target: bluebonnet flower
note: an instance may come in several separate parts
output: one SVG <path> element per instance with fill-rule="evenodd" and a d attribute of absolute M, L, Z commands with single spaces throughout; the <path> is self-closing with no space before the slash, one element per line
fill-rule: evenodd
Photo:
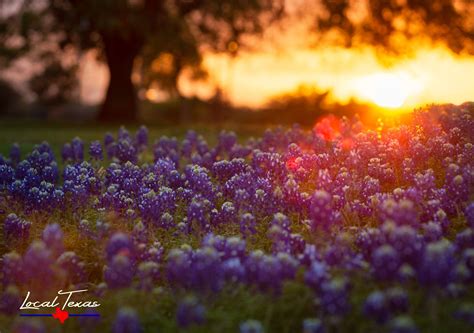
<path fill-rule="evenodd" d="M 303 266 L 309 267 L 313 262 L 314 261 L 318 260 L 318 262 L 321 258 L 320 254 L 317 249 L 315 245 L 311 244 L 305 244 L 305 246 L 302 252 L 303 253 L 298 254 L 298 259 Z"/>
<path fill-rule="evenodd" d="M 144 149 L 148 146 L 149 136 L 149 132 L 146 126 L 142 126 L 137 130 L 135 138 L 137 145 L 139 148 L 139 150 L 143 150 Z"/>
<path fill-rule="evenodd" d="M 166 212 L 162 214 L 160 220 L 160 226 L 165 228 L 169 228 L 175 225 L 174 221 L 174 217 L 170 213 Z"/>
<path fill-rule="evenodd" d="M 204 248 L 196 250 L 193 254 L 190 268 L 188 267 L 189 271 L 188 276 L 190 287 L 195 290 L 203 290 L 218 291 L 222 287 L 223 281 L 223 273 L 219 254 L 215 249 L 208 247 L 204 247 Z"/>
<path fill-rule="evenodd" d="M 435 188 L 436 188 L 435 178 L 434 173 L 432 169 L 428 169 L 423 173 L 417 173 L 414 178 L 414 181 L 416 186 L 420 191 L 426 195 L 429 191 Z"/>
<path fill-rule="evenodd" d="M 245 321 L 240 324 L 240 333 L 264 333 L 264 329 L 262 324 L 258 321 L 256 320 L 250 319 Z"/>
<path fill-rule="evenodd" d="M 459 308 L 455 311 L 454 315 L 456 318 L 461 320 L 469 324 L 470 325 L 474 325 L 474 304 L 470 303 L 464 303 L 459 306 Z"/>
<path fill-rule="evenodd" d="M 137 243 L 146 243 L 148 240 L 148 233 L 146 228 L 142 221 L 138 221 L 134 226 L 133 228 L 132 235 L 133 240 Z"/>
<path fill-rule="evenodd" d="M 290 252 L 294 255 L 300 254 L 304 251 L 306 247 L 306 243 L 302 235 L 298 233 L 292 233 L 290 234 L 289 243 Z"/>
<path fill-rule="evenodd" d="M 311 199 L 310 210 L 310 214 L 312 221 L 312 228 L 329 228 L 334 221 L 334 213 L 332 205 L 332 198 L 330 194 L 326 191 L 318 190 L 313 195 Z"/>
<path fill-rule="evenodd" d="M 371 262 L 374 276 L 378 279 L 383 281 L 388 280 L 392 280 L 396 278 L 399 269 L 401 264 L 399 256 L 393 247 L 387 244 L 383 245 L 376 249 L 372 256 L 372 260 Z"/>
<path fill-rule="evenodd" d="M 388 320 L 390 314 L 388 306 L 386 297 L 383 292 L 379 291 L 373 291 L 367 298 L 364 303 L 363 307 L 363 311 L 365 315 L 369 317 L 374 319 L 377 323 L 382 324 Z"/>
<path fill-rule="evenodd" d="M 340 265 L 342 266 L 348 262 L 351 258 L 355 258 L 356 256 L 354 252 L 351 247 L 352 245 L 352 236 L 347 232 L 343 232 L 338 234 L 333 244 L 329 245 L 325 251 L 324 258 L 327 264 L 332 265 Z"/>
<path fill-rule="evenodd" d="M 127 130 L 125 126 L 121 126 L 118 131 L 118 140 L 131 140 L 131 136 L 129 131 Z"/>
<path fill-rule="evenodd" d="M 0 190 L 3 189 L 8 188 L 8 187 L 15 179 L 15 171 L 11 166 L 4 164 L 0 166 Z"/>
<path fill-rule="evenodd" d="M 257 251 L 253 251 L 246 262 L 247 272 L 248 272 L 247 277 L 251 283 L 256 284 L 261 290 L 276 293 L 281 292 L 283 282 L 287 279 L 293 279 L 296 272 L 296 268 L 297 262 L 291 255 L 280 253 L 276 255 L 260 255 Z"/>
<path fill-rule="evenodd" d="M 366 176 L 362 182 L 361 195 L 364 200 L 367 200 L 369 197 L 374 195 L 380 192 L 381 188 L 379 180 L 371 177 L 370 176 Z"/>
<path fill-rule="evenodd" d="M 423 249 L 423 242 L 419 240 L 419 236 L 415 230 L 411 227 L 407 225 L 397 226 L 390 222 L 386 222 L 382 227 L 386 240 L 387 244 L 389 244 L 394 248 L 398 255 L 401 261 L 410 263 L 415 264 L 419 261 L 421 253 Z"/>
<path fill-rule="evenodd" d="M 115 255 L 120 254 L 127 256 L 133 256 L 134 252 L 134 247 L 133 243 L 129 237 L 129 236 L 123 233 L 114 233 L 107 243 L 106 254 L 107 260 L 111 260 Z"/>
<path fill-rule="evenodd" d="M 290 243 L 290 232 L 289 228 L 290 222 L 288 218 L 284 214 L 278 213 L 275 214 L 271 223 L 271 227 L 269 229 L 267 233 L 268 237 L 272 240 L 272 250 L 274 253 L 283 252 L 291 252 Z"/>
<path fill-rule="evenodd" d="M 474 247 L 474 230 L 470 228 L 462 231 L 457 234 L 455 239 L 455 243 L 457 247 L 457 248 L 462 249 L 470 248 Z"/>
<path fill-rule="evenodd" d="M 338 317 L 343 316 L 348 313 L 350 309 L 349 294 L 349 285 L 346 279 L 338 278 L 333 278 L 326 282 L 321 286 L 320 297 L 319 299 L 321 308 L 324 313 L 330 316 Z"/>
<path fill-rule="evenodd" d="M 212 233 L 207 233 L 204 237 L 202 241 L 202 247 L 211 247 L 220 252 L 223 252 L 225 248 L 227 239 L 224 236 L 220 235 L 216 235 Z"/>
<path fill-rule="evenodd" d="M 308 318 L 310 319 L 305 319 L 303 322 L 303 333 L 324 333 L 327 331 L 326 330 L 323 324 L 320 319 L 312 318 Z"/>
<path fill-rule="evenodd" d="M 46 246 L 44 242 L 40 241 L 34 241 L 28 248 L 23 258 L 23 274 L 27 281 L 32 284 L 34 283 L 37 287 L 44 288 L 55 282 L 54 276 L 55 274 L 52 267 L 53 261 L 51 253 Z"/>
<path fill-rule="evenodd" d="M 178 286 L 190 286 L 190 281 L 188 278 L 189 273 L 189 268 L 192 263 L 192 249 L 189 245 L 183 246 L 178 249 L 173 249 L 169 252 L 166 265 L 166 273 L 168 281 L 173 285 Z"/>
<path fill-rule="evenodd" d="M 83 161 L 84 157 L 84 144 L 82 140 L 78 137 L 76 137 L 72 140 L 71 144 L 73 159 L 75 162 L 79 162 Z"/>
<path fill-rule="evenodd" d="M 410 317 L 406 316 L 400 316 L 391 320 L 389 324 L 389 332 L 392 333 L 418 333 L 419 331 L 416 326 L 414 322 Z"/>
<path fill-rule="evenodd" d="M 291 210 L 296 211 L 301 208 L 300 205 L 302 205 L 304 201 L 302 195 L 299 185 L 294 178 L 290 175 L 284 185 L 282 190 L 283 192 L 284 199 L 286 203 L 288 209 Z"/>
<path fill-rule="evenodd" d="M 409 300 L 406 291 L 399 287 L 392 287 L 385 292 L 386 298 L 388 305 L 388 307 L 392 313 L 398 313 L 405 312 L 408 310 L 409 304 Z"/>
<path fill-rule="evenodd" d="M 409 264 L 402 264 L 399 269 L 398 274 L 398 278 L 400 282 L 405 283 L 414 280 L 416 277 L 416 272 L 414 268 Z"/>
<path fill-rule="evenodd" d="M 195 192 L 201 194 L 207 198 L 211 198 L 214 193 L 214 187 L 208 174 L 208 170 L 207 169 L 197 165 L 187 165 L 184 172 L 186 179 L 186 186 Z"/>
<path fill-rule="evenodd" d="M 111 289 L 125 288 L 130 286 L 135 274 L 134 269 L 130 260 L 126 255 L 121 254 L 117 254 L 111 259 L 106 267 L 105 266 L 104 277 L 105 281 Z"/>
<path fill-rule="evenodd" d="M 252 165 L 257 174 L 264 177 L 269 176 L 280 180 L 284 179 L 286 172 L 286 164 L 283 160 L 282 156 L 278 153 L 264 152 L 256 150 L 253 154 Z"/>
<path fill-rule="evenodd" d="M 10 240 L 16 239 L 23 240 L 28 239 L 31 225 L 31 222 L 25 220 L 19 217 L 15 214 L 11 213 L 5 218 L 3 227 L 4 235 L 5 239 Z"/>
<path fill-rule="evenodd" d="M 10 252 L 3 255 L 1 260 L 2 264 L 1 271 L 1 281 L 4 287 L 10 284 L 14 284 L 15 283 L 20 284 L 24 281 L 23 270 L 23 262 L 22 258 L 18 253 L 14 252 Z"/>
<path fill-rule="evenodd" d="M 315 290 L 320 290 L 321 286 L 330 279 L 329 268 L 322 262 L 317 261 L 313 261 L 308 269 L 305 273 L 304 279 L 306 284 L 311 287 Z"/>
<path fill-rule="evenodd" d="M 433 242 L 437 241 L 441 239 L 443 235 L 443 231 L 441 227 L 438 223 L 432 222 L 428 222 L 430 223 L 423 224 L 424 236 L 425 241 L 428 242 Z"/>
<path fill-rule="evenodd" d="M 215 242 L 212 246 L 218 250 L 222 259 L 236 258 L 244 259 L 246 255 L 246 241 L 238 237 L 229 237 L 223 239 L 223 242 Z M 209 241 L 203 240 L 203 246 L 207 244 L 211 245 Z"/>
<path fill-rule="evenodd" d="M 241 233 L 244 237 L 250 234 L 255 234 L 256 232 L 256 221 L 254 216 L 250 213 L 245 213 L 241 215 L 239 220 L 240 230 Z"/>
<path fill-rule="evenodd" d="M 191 202 L 188 207 L 187 212 L 187 217 L 188 223 L 196 222 L 198 226 L 200 226 L 203 230 L 210 231 L 210 215 L 212 208 L 212 203 L 207 199 L 200 196 L 196 196 Z"/>
<path fill-rule="evenodd" d="M 63 237 L 63 233 L 59 224 L 55 223 L 56 224 L 50 224 L 45 227 L 42 234 L 42 239 L 44 243 L 45 243 L 49 250 L 57 256 L 63 252 L 64 250 Z"/>
<path fill-rule="evenodd" d="M 64 162 L 71 161 L 75 160 L 74 159 L 74 154 L 73 149 L 70 143 L 65 143 L 62 148 L 61 153 L 62 158 Z"/>
<path fill-rule="evenodd" d="M 174 138 L 169 138 L 163 135 L 159 140 L 154 143 L 153 148 L 154 157 L 155 161 L 162 159 L 167 158 L 174 162 L 177 167 L 180 159 L 178 139 Z"/>
<path fill-rule="evenodd" d="M 180 328 L 186 328 L 192 325 L 200 325 L 205 322 L 206 310 L 204 306 L 198 302 L 198 300 L 194 297 L 190 296 L 183 299 L 178 305 L 176 313 L 176 319 L 177 323 Z"/>
<path fill-rule="evenodd" d="M 108 235 L 110 227 L 109 223 L 104 222 L 100 220 L 98 220 L 94 223 L 84 219 L 79 222 L 79 224 L 78 228 L 81 234 L 82 235 L 95 240 L 102 240 Z"/>
<path fill-rule="evenodd" d="M 91 142 L 89 148 L 89 154 L 92 159 L 98 161 L 103 159 L 103 151 L 102 146 L 100 141 L 96 140 Z"/>
<path fill-rule="evenodd" d="M 17 143 L 13 143 L 11 146 L 9 154 L 10 159 L 13 165 L 17 165 L 20 162 L 21 158 L 21 152 L 20 145 Z"/>
<path fill-rule="evenodd" d="M 398 202 L 391 199 L 383 201 L 381 208 L 381 220 L 384 221 L 390 220 L 394 222 L 398 225 L 407 225 L 417 227 L 419 222 L 418 212 L 412 201 L 403 199 Z"/>
<path fill-rule="evenodd" d="M 442 240 L 437 242 L 428 244 L 424 252 L 422 260 L 417 268 L 418 272 L 418 278 L 421 283 L 426 286 L 439 286 L 444 287 L 452 280 L 455 263 L 454 248 L 450 242 L 446 240 Z"/>
<path fill-rule="evenodd" d="M 10 285 L 6 288 L 5 288 L 0 297 L 0 313 L 3 313 L 7 315 L 12 315 L 19 311 L 22 301 L 22 297 L 18 289 L 15 285 Z"/>
<path fill-rule="evenodd" d="M 379 247 L 385 243 L 385 237 L 380 229 L 376 228 L 361 228 L 357 234 L 355 242 L 358 247 L 363 254 L 366 259 L 370 259 L 373 252 Z"/>
<path fill-rule="evenodd" d="M 87 204 L 89 199 L 94 195 L 99 193 L 101 186 L 101 184 L 97 177 L 94 168 L 87 162 L 81 162 L 83 163 L 67 166 L 65 167 L 63 175 L 64 181 L 63 189 L 65 194 L 68 196 L 73 206 L 76 207 Z"/>
<path fill-rule="evenodd" d="M 106 153 L 108 158 L 110 159 L 115 158 L 115 157 L 117 153 L 117 143 L 113 141 L 110 144 L 106 145 L 105 146 Z"/>
<path fill-rule="evenodd" d="M 123 307 L 118 310 L 112 328 L 112 333 L 139 333 L 143 332 L 143 328 L 140 322 L 140 320 L 135 310 L 127 307 Z"/>
<path fill-rule="evenodd" d="M 466 221 L 469 226 L 474 229 L 474 202 L 471 202 L 466 208 L 464 212 L 465 218 L 466 216 Z"/>
<path fill-rule="evenodd" d="M 227 132 L 228 131 L 222 131 L 219 133 L 218 140 L 218 147 L 223 151 L 230 151 L 237 142 L 237 137 L 235 133 L 231 131 Z"/>
<path fill-rule="evenodd" d="M 113 135 L 109 132 L 107 132 L 104 136 L 103 143 L 104 141 L 104 146 L 106 147 L 110 145 L 115 141 Z"/>
<path fill-rule="evenodd" d="M 219 211 L 215 210 L 214 213 L 212 220 L 214 224 L 230 224 L 234 223 L 237 217 L 237 213 L 235 207 L 232 202 L 227 201 L 223 203 Z"/>
<path fill-rule="evenodd" d="M 233 176 L 244 172 L 248 170 L 249 168 L 247 164 L 244 159 L 240 158 L 239 159 L 225 160 L 214 162 L 211 169 L 212 173 L 219 181 L 224 182 L 228 180 Z"/>
<path fill-rule="evenodd" d="M 461 260 L 464 264 L 466 268 L 469 272 L 470 274 L 469 279 L 470 281 L 474 281 L 474 249 L 472 248 L 468 248 L 470 249 L 465 249 L 462 254 L 462 258 Z"/>
<path fill-rule="evenodd" d="M 239 282 L 241 283 L 245 282 L 246 276 L 246 268 L 240 258 L 236 257 L 237 258 L 230 258 L 222 262 L 222 269 L 225 281 L 231 283 L 235 283 Z"/>
<path fill-rule="evenodd" d="M 148 291 L 152 289 L 156 284 L 160 276 L 160 267 L 158 263 L 150 261 L 146 261 L 141 263 L 138 267 L 137 275 L 139 280 L 139 285 L 140 289 L 146 290 Z"/>
<path fill-rule="evenodd" d="M 73 284 L 77 284 L 85 281 L 86 276 L 85 265 L 75 253 L 71 251 L 68 251 L 61 254 L 58 258 L 56 262 L 60 268 L 64 270 L 67 274 L 69 282 Z"/>
<path fill-rule="evenodd" d="M 139 160 L 137 154 L 138 152 L 136 148 L 131 141 L 131 139 L 125 138 L 123 139 L 119 139 L 119 140 L 114 148 L 114 157 L 115 157 L 122 163 L 130 162 L 135 163 Z"/>

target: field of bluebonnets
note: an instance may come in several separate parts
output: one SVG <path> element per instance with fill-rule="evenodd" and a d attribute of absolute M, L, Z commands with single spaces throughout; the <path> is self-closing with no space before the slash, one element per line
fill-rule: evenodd
<path fill-rule="evenodd" d="M 272 129 L 255 138 L 241 138 L 232 132 L 221 132 L 210 145 L 203 136 L 190 130 L 180 139 L 165 136 L 152 138 L 145 126 L 133 133 L 124 128 L 91 141 L 72 137 L 60 147 L 43 142 L 29 150 L 14 144 L 0 161 L 1 280 L 0 321 L 1 332 L 239 332 L 243 333 L 276 332 L 380 332 L 403 333 L 426 332 L 472 332 L 474 325 L 474 106 L 466 104 L 459 106 L 437 106 L 415 111 L 406 122 L 369 130 L 357 119 L 324 118 L 311 131 L 295 127 Z M 86 298 L 100 301 L 100 318 L 70 318 L 62 325 L 53 318 L 20 318 L 19 308 L 28 290 L 38 299 L 52 299 L 59 289 L 72 290 L 89 289 Z"/>

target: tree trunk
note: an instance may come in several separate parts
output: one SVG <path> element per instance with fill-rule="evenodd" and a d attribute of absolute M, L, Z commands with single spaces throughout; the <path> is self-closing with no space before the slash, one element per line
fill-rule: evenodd
<path fill-rule="evenodd" d="M 99 120 L 103 122 L 132 122 L 136 120 L 138 111 L 137 102 L 137 95 L 131 79 L 134 61 L 140 49 L 141 45 L 140 40 L 129 38 L 127 39 L 117 34 L 102 34 L 102 39 L 107 63 L 110 75 L 110 79 L 105 98 L 99 113 Z"/>

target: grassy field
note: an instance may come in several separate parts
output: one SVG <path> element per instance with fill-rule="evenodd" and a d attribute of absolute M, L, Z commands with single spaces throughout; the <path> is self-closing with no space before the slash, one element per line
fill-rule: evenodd
<path fill-rule="evenodd" d="M 171 288 L 165 275 L 165 265 L 156 287 L 149 291 L 128 288 L 115 291 L 103 289 L 101 285 L 105 266 L 106 240 L 87 238 L 80 233 L 79 224 L 82 219 L 93 221 L 101 220 L 108 223 L 111 231 L 120 231 L 132 236 L 137 219 L 121 217 L 112 213 L 87 206 L 80 209 L 65 206 L 50 213 L 34 211 L 26 217 L 32 222 L 30 239 L 10 246 L 0 237 L 0 256 L 9 251 L 14 250 L 22 254 L 26 253 L 31 240 L 40 238 L 47 223 L 59 223 L 64 233 L 64 244 L 66 249 L 79 254 L 86 264 L 88 288 L 96 292 L 101 301 L 100 320 L 96 327 L 89 329 L 85 322 L 77 320 L 68 320 L 63 327 L 53 320 L 42 320 L 49 332 L 109 332 L 119 309 L 126 306 L 135 309 L 139 316 L 144 332 L 238 332 L 239 324 L 249 319 L 258 319 L 265 328 L 266 333 L 282 332 L 286 333 L 301 332 L 303 319 L 312 318 L 323 318 L 329 333 L 354 332 L 416 332 L 388 330 L 388 326 L 379 325 L 363 314 L 363 305 L 368 295 L 375 290 L 387 290 L 391 287 L 400 285 L 391 282 L 371 280 L 368 268 L 364 265 L 358 270 L 350 271 L 336 265 L 331 273 L 333 278 L 348 278 L 350 282 L 350 312 L 343 318 L 326 316 L 314 295 L 314 291 L 303 282 L 305 270 L 300 267 L 294 280 L 285 282 L 279 293 L 263 292 L 244 284 L 230 284 L 218 293 L 191 291 Z M 91 140 L 102 140 L 105 133 L 110 132 L 116 137 L 119 126 L 82 125 L 62 123 L 14 122 L 0 122 L 0 154 L 8 156 L 11 144 L 16 142 L 20 144 L 23 158 L 32 150 L 35 144 L 48 141 L 54 149 L 58 163 L 62 164 L 60 154 L 62 145 L 76 137 L 83 139 L 86 151 Z M 453 314 L 463 302 L 471 302 L 474 297 L 474 289 L 470 283 L 460 295 L 447 297 L 447 290 L 423 288 L 414 278 L 401 285 L 408 293 L 410 306 L 407 315 L 414 319 L 421 332 L 472 332 L 468 324 L 453 318 Z M 206 138 L 210 145 L 214 145 L 221 130 L 235 131 L 241 143 L 252 137 L 260 137 L 268 127 L 264 124 L 252 126 L 241 126 L 231 123 L 221 126 L 197 123 L 185 126 L 149 126 L 151 144 L 161 136 L 175 136 L 181 140 L 189 129 L 193 129 Z M 167 252 L 186 243 L 197 250 L 205 233 L 199 229 L 192 233 L 177 233 L 175 228 L 166 229 L 149 226 L 150 239 L 160 242 Z M 206 307 L 206 324 L 193 326 L 185 330 L 177 326 L 176 315 L 178 305 L 188 293 L 196 295 Z M 336 244 L 332 234 L 320 229 L 312 235 L 301 221 L 305 217 L 298 211 L 287 211 L 292 231 L 303 235 L 308 243 L 318 244 L 318 249 L 326 251 L 326 245 Z M 268 225 L 271 217 L 262 214 L 254 235 L 246 239 L 248 251 L 259 249 L 270 254 L 273 242 L 268 235 Z M 223 225 L 214 227 L 213 232 L 226 237 L 240 235 L 239 225 Z M 10 330 L 20 318 L 0 313 L 0 333 Z M 453 219 L 448 236 L 453 242 L 466 223 L 458 217 Z M 5 211 L 22 212 L 23 205 L 5 201 Z M 176 209 L 175 220 L 180 222 L 186 215 L 186 207 L 182 205 Z M 360 223 L 360 219 L 349 220 L 339 230 L 353 230 L 353 226 Z M 132 133 L 136 132 L 138 125 L 126 127 Z M 152 158 L 152 149 L 146 152 L 146 161 Z M 219 199 L 215 201 L 220 208 L 223 203 Z M 335 161 L 335 173 L 340 171 Z M 314 191 L 313 178 L 310 188 Z M 0 297 L 4 291 L 0 289 Z M 61 172 L 64 165 L 60 165 Z"/>
<path fill-rule="evenodd" d="M 29 152 L 36 144 L 46 141 L 50 143 L 56 153 L 60 153 L 61 148 L 63 144 L 70 141 L 75 137 L 79 137 L 84 140 L 86 144 L 94 140 L 102 140 L 105 133 L 110 132 L 115 136 L 120 126 L 114 125 L 85 124 L 81 125 L 64 123 L 45 123 L 30 121 L 26 122 L 14 121 L 0 121 L 0 154 L 8 155 L 11 144 L 15 143 L 19 143 L 23 153 Z M 186 132 L 190 129 L 194 130 L 205 137 L 208 142 L 213 144 L 221 130 L 230 130 L 235 131 L 238 135 L 239 140 L 244 140 L 250 137 L 261 135 L 268 126 L 251 125 L 225 124 L 221 126 L 211 125 L 203 123 L 197 123 L 192 125 L 172 126 L 154 126 L 148 127 L 150 132 L 150 143 L 153 143 L 158 137 L 164 136 L 182 138 Z M 124 126 L 131 132 L 136 131 L 139 126 L 135 124 L 130 126 Z"/>

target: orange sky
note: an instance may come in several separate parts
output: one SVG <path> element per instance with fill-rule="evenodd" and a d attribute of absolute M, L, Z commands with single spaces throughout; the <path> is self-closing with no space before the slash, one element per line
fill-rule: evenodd
<path fill-rule="evenodd" d="M 421 49 L 416 56 L 397 61 L 389 68 L 384 67 L 370 48 L 354 50 L 327 48 L 317 50 L 301 47 L 284 50 L 253 53 L 245 53 L 232 60 L 223 55 L 209 54 L 205 56 L 204 64 L 211 75 L 207 83 L 192 83 L 184 77 L 180 80 L 180 86 L 183 93 L 188 96 L 196 95 L 209 98 L 216 83 L 224 88 L 232 102 L 236 104 L 257 107 L 263 105 L 270 96 L 292 90 L 301 84 L 315 85 L 324 89 L 332 89 L 335 100 L 346 101 L 352 96 L 361 101 L 381 103 L 386 102 L 387 106 L 399 106 L 401 100 L 403 108 L 434 102 L 443 102 L 460 103 L 474 99 L 474 57 L 456 55 L 442 47 Z M 91 55 L 82 67 L 82 83 L 81 94 L 87 102 L 95 103 L 101 100 L 108 78 L 107 68 L 94 62 Z"/>
<path fill-rule="evenodd" d="M 413 55 L 391 61 L 391 67 L 384 66 L 372 47 L 360 49 L 347 49 L 323 46 L 314 47 L 317 43 L 310 31 L 314 30 L 314 17 L 305 13 L 317 11 L 316 7 L 308 11 L 308 2 L 304 0 L 287 0 L 288 19 L 277 27 L 268 28 L 263 37 L 250 40 L 252 49 L 261 51 L 241 52 L 234 60 L 224 55 L 209 54 L 204 55 L 204 65 L 211 76 L 207 83 L 192 83 L 184 75 L 180 81 L 180 90 L 187 96 L 197 95 L 201 97 L 211 97 L 216 85 L 223 87 L 227 97 L 236 105 L 258 107 L 264 105 L 269 98 L 277 94 L 294 90 L 301 84 L 312 85 L 333 91 L 333 99 L 343 102 L 353 98 L 363 102 L 371 102 L 384 106 L 407 108 L 432 103 L 460 103 L 474 100 L 474 57 L 457 55 L 442 46 L 435 47 L 421 42 L 415 45 L 421 48 Z M 88 61 L 83 74 L 83 95 L 87 100 L 95 102 L 100 101 L 107 81 L 107 70 Z"/>
<path fill-rule="evenodd" d="M 346 100 L 353 96 L 364 101 L 373 101 L 375 96 L 406 95 L 403 106 L 412 106 L 429 102 L 445 102 L 460 103 L 474 98 L 474 57 L 459 57 L 442 48 L 419 51 L 416 57 L 400 61 L 388 69 L 379 62 L 372 49 L 360 50 L 326 49 L 318 50 L 297 49 L 288 51 L 283 54 L 259 54 L 243 56 L 237 59 L 229 67 L 221 57 L 210 56 L 205 59 L 214 77 L 226 86 L 226 75 L 233 69 L 233 79 L 229 90 L 231 98 L 236 103 L 260 105 L 269 97 L 277 93 L 293 89 L 301 83 L 313 84 L 325 89 L 331 89 L 338 100 Z"/>
<path fill-rule="evenodd" d="M 460 103 L 474 100 L 474 57 L 458 55 L 454 54 L 442 46 L 425 46 L 420 48 L 415 55 L 394 61 L 389 68 L 384 66 L 372 48 L 348 49 L 321 46 L 314 48 L 315 43 L 314 36 L 308 32 L 314 29 L 314 17 L 308 16 L 305 12 L 317 12 L 317 8 L 308 9 L 307 5 L 315 3 L 304 0 L 287 0 L 289 18 L 278 27 L 272 27 L 265 32 L 263 38 L 250 40 L 252 49 L 261 51 L 242 52 L 232 61 L 228 56 L 208 53 L 204 55 L 204 65 L 210 75 L 208 82 L 190 82 L 184 75 L 180 81 L 180 87 L 183 94 L 187 96 L 195 95 L 206 98 L 212 95 L 216 86 L 223 87 L 227 97 L 236 105 L 258 107 L 264 105 L 268 98 L 278 94 L 294 90 L 301 84 L 312 85 L 333 91 L 333 99 L 343 102 L 353 98 L 365 102 L 372 102 L 384 106 L 392 106 L 408 108 L 429 103 Z M 83 56 L 80 74 L 81 78 L 81 89 L 80 94 L 84 102 L 95 104 L 100 103 L 104 95 L 108 80 L 108 72 L 105 66 L 96 62 L 92 51 Z M 24 81 L 33 66 L 23 62 L 17 68 L 16 73 L 5 73 L 15 81 Z M 154 93 L 155 97 L 159 98 L 160 94 Z"/>

